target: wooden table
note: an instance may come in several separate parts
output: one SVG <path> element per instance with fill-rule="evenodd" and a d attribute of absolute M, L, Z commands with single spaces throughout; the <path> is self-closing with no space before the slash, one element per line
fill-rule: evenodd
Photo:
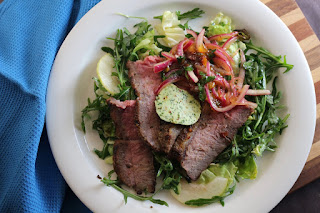
<path fill-rule="evenodd" d="M 320 177 L 320 44 L 319 40 L 313 31 L 305 17 L 295 1 L 293 0 L 260 0 L 265 4 L 278 15 L 281 19 L 288 27 L 296 38 L 300 45 L 305 55 L 309 65 L 311 72 L 315 88 L 316 94 L 317 113 L 316 118 L 316 127 L 315 134 L 311 150 L 304 168 L 298 179 L 293 187 L 290 192 L 291 192 L 307 184 Z"/>

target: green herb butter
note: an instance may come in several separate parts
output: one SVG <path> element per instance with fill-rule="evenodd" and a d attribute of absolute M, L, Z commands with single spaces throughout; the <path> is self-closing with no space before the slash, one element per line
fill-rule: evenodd
<path fill-rule="evenodd" d="M 162 120 L 172 123 L 176 124 L 187 125 L 191 125 L 197 122 L 200 116 L 201 112 L 201 106 L 198 100 L 197 100 L 190 94 L 187 91 L 183 90 L 172 84 L 170 84 L 163 89 L 156 98 L 155 105 L 157 113 Z"/>

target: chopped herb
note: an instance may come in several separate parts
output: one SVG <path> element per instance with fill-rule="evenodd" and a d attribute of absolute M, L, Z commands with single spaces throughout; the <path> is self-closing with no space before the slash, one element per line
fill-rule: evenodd
<path fill-rule="evenodd" d="M 215 49 L 209 49 L 208 58 L 209 58 L 211 63 L 213 64 L 212 58 L 213 59 L 215 55 L 214 52 L 217 50 Z"/>
<path fill-rule="evenodd" d="M 199 89 L 199 100 L 203 102 L 204 101 L 206 100 L 206 95 L 204 87 L 205 85 L 206 84 L 214 80 L 215 78 L 215 76 L 207 76 L 205 73 L 201 72 L 199 73 L 201 77 L 198 83 L 197 84 L 197 85 Z"/>
<path fill-rule="evenodd" d="M 206 99 L 206 94 L 205 90 L 204 85 L 203 85 L 199 83 L 197 83 L 197 85 L 199 89 L 199 96 L 198 96 L 200 101 L 204 102 Z"/>
<path fill-rule="evenodd" d="M 231 75 L 227 75 L 223 77 L 228 81 L 232 80 L 231 79 Z"/>
<path fill-rule="evenodd" d="M 186 66 L 183 68 L 187 71 L 193 71 L 193 66 L 191 65 L 187 66 Z"/>
<path fill-rule="evenodd" d="M 177 57 L 178 64 L 179 62 L 181 64 L 185 59 L 185 57 L 184 56 L 181 56 Z"/>

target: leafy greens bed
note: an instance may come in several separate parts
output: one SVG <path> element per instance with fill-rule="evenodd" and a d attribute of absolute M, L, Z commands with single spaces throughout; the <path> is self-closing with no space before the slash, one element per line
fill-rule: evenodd
<path fill-rule="evenodd" d="M 185 38 L 198 38 L 202 35 L 206 38 L 214 38 L 214 44 L 220 46 L 211 51 L 212 56 L 223 47 L 234 62 L 232 66 L 239 83 L 241 72 L 246 72 L 242 84 L 250 86 L 251 90 L 246 90 L 246 100 L 255 110 L 233 139 L 231 145 L 227 147 L 201 175 L 197 181 L 190 183 L 195 185 L 208 184 L 218 177 L 228 180 L 222 192 L 209 198 L 199 198 L 186 201 L 185 205 L 198 206 L 219 202 L 224 206 L 224 198 L 232 194 L 239 179 L 255 179 L 257 175 L 257 169 L 256 158 L 262 156 L 264 151 L 275 151 L 276 145 L 275 136 L 279 134 L 287 127 L 286 122 L 290 114 L 282 118 L 277 116 L 276 111 L 284 106 L 279 105 L 282 94 L 277 88 L 277 72 L 280 67 L 286 72 L 292 69 L 294 65 L 286 64 L 286 57 L 276 56 L 264 48 L 255 46 L 250 39 L 249 33 L 245 30 L 234 30 L 229 17 L 219 13 L 208 26 L 203 27 L 201 32 L 194 32 L 189 25 L 188 21 L 202 16 L 205 12 L 199 8 L 183 13 L 178 10 L 174 13 L 167 11 L 162 15 L 153 17 L 161 22 L 155 30 L 144 17 L 143 21 L 135 25 L 136 30 L 133 34 L 126 28 L 118 29 L 115 38 L 107 38 L 114 41 L 114 48 L 102 47 L 103 51 L 112 55 L 114 62 L 114 71 L 112 75 L 118 79 L 116 93 L 111 94 L 109 86 L 102 83 L 101 78 L 94 78 L 94 91 L 96 98 L 92 100 L 88 99 L 88 104 L 82 111 L 82 128 L 85 133 L 85 120 L 90 117 L 91 111 L 97 111 L 98 115 L 93 121 L 93 129 L 97 131 L 104 144 L 103 150 L 94 150 L 97 155 L 108 163 L 112 164 L 113 146 L 115 137 L 115 127 L 110 116 L 110 110 L 106 101 L 110 97 L 123 101 L 136 99 L 135 90 L 131 87 L 126 65 L 128 60 L 133 61 L 142 59 L 149 55 L 159 55 L 167 58 L 171 56 L 165 54 Z M 123 193 L 126 203 L 128 197 L 143 201 L 148 200 L 154 203 L 169 206 L 166 202 L 153 197 L 161 190 L 170 190 L 174 197 L 180 194 L 182 181 L 189 180 L 181 170 L 179 165 L 165 155 L 153 152 L 158 171 L 156 176 L 163 179 L 162 184 L 154 194 L 147 196 L 136 195 L 122 188 L 120 180 L 111 178 L 113 171 L 100 180 L 106 185 L 110 186 Z M 196 77 L 192 68 L 185 67 L 184 69 L 169 75 L 166 71 L 162 73 L 163 80 L 172 83 L 177 79 L 183 76 L 194 81 L 197 88 L 199 101 L 209 101 L 214 95 L 208 91 L 207 87 L 215 78 L 222 77 L 229 83 L 234 77 L 229 74 L 216 76 L 209 76 L 200 72 Z M 229 101 L 224 99 L 210 103 L 212 107 L 221 110 L 234 102 L 231 97 Z M 222 62 L 218 60 L 211 63 L 217 62 L 225 70 L 230 69 Z M 268 93 L 267 85 L 270 81 L 273 89 Z M 182 56 L 176 60 L 185 60 Z M 161 72 L 164 68 L 159 68 Z M 258 91 L 263 91 L 260 95 Z"/>

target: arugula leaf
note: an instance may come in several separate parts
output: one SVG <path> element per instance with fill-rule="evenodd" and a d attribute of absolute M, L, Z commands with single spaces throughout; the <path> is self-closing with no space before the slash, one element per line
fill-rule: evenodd
<path fill-rule="evenodd" d="M 190 25 L 189 27 L 188 20 L 186 23 L 182 25 L 182 24 L 177 25 L 184 30 L 189 29 L 191 29 Z"/>
<path fill-rule="evenodd" d="M 276 56 L 271 53 L 267 50 L 261 47 L 256 47 L 258 46 L 253 45 L 252 41 L 249 41 L 249 43 L 245 43 L 248 49 L 245 51 L 247 51 L 250 49 L 254 50 L 260 55 L 267 60 L 266 64 L 265 62 L 266 70 L 267 81 L 271 80 L 273 72 L 282 67 L 286 69 L 285 70 L 284 73 L 285 73 L 291 70 L 294 66 L 290 64 L 287 64 L 286 60 L 286 56 L 283 56 L 283 60 L 281 56 Z"/>
<path fill-rule="evenodd" d="M 109 145 L 110 144 L 105 143 L 103 149 L 101 150 L 94 149 L 94 151 L 97 155 L 99 158 L 104 159 L 108 156 L 110 156 L 108 149 Z"/>
<path fill-rule="evenodd" d="M 208 199 L 200 198 L 202 199 L 190 200 L 185 202 L 186 205 L 195 206 L 199 206 L 208 205 L 213 203 L 220 202 L 221 205 L 224 206 L 224 199 L 232 194 L 233 194 L 234 190 L 235 190 L 236 184 L 233 185 L 233 186 L 228 189 L 224 196 L 213 196 L 212 198 Z"/>
<path fill-rule="evenodd" d="M 114 50 L 112 48 L 108 47 L 102 47 L 101 50 L 107 53 L 110 53 L 113 57 L 114 55 Z"/>
<path fill-rule="evenodd" d="M 157 43 L 156 38 L 153 42 L 154 36 L 153 37 L 154 32 L 151 28 L 151 25 L 147 21 L 143 21 L 133 26 L 136 28 L 136 32 L 132 34 L 129 30 L 125 28 L 117 30 L 116 38 L 107 38 L 114 41 L 114 49 L 107 47 L 102 47 L 103 51 L 113 54 L 115 64 L 116 72 L 113 73 L 113 75 L 118 77 L 120 83 L 119 83 L 118 87 L 120 91 L 119 93 L 114 95 L 113 97 L 122 101 L 133 99 L 137 99 L 134 91 L 130 84 L 128 74 L 128 70 L 126 65 L 129 60 L 134 61 L 139 59 L 139 54 L 148 54 L 147 50 L 150 49 L 151 53 L 155 52 L 157 53 L 162 50 L 160 49 L 154 44 Z"/>
<path fill-rule="evenodd" d="M 181 12 L 180 11 L 176 11 L 177 17 L 178 15 L 178 20 L 187 19 L 191 20 L 194 19 L 201 17 L 201 15 L 205 13 L 204 11 L 199 8 L 194 8 L 193 10 L 189 11 L 186 12 L 181 14 Z M 156 16 L 152 18 L 157 19 L 163 20 L 162 19 L 162 14 L 161 16 Z M 187 24 L 186 26 L 188 26 Z"/>
<path fill-rule="evenodd" d="M 115 126 L 111 119 L 109 106 L 107 105 L 105 95 L 106 91 L 97 78 L 94 78 L 94 91 L 96 98 L 92 101 L 88 97 L 88 105 L 82 110 L 81 123 L 82 129 L 84 133 L 86 132 L 85 123 L 85 118 L 91 118 L 90 113 L 96 111 L 98 115 L 96 119 L 92 123 L 92 128 L 98 132 L 100 139 L 104 142 L 104 146 L 102 150 L 93 149 L 100 159 L 104 159 L 109 156 L 113 154 L 110 150 L 110 147 L 114 145 L 112 145 L 107 143 L 108 140 L 115 137 Z"/>
<path fill-rule="evenodd" d="M 163 182 L 161 189 L 171 189 L 177 194 L 179 194 L 179 190 L 178 186 L 182 177 L 182 176 L 178 171 L 176 168 L 178 168 L 178 166 L 173 164 L 166 156 L 153 152 L 156 162 L 160 165 L 157 173 L 157 177 L 159 177 L 163 174 L 164 175 Z"/>
<path fill-rule="evenodd" d="M 281 96 L 281 92 L 277 91 L 276 84 L 277 77 L 274 77 L 274 71 L 281 67 L 286 67 L 288 70 L 292 69 L 293 65 L 287 64 L 284 57 L 274 55 L 263 48 L 257 47 L 250 42 L 248 44 L 246 52 L 250 49 L 255 51 L 249 55 L 246 55 L 246 61 L 243 66 L 245 68 L 246 72 L 245 84 L 249 84 L 252 89 L 266 89 L 267 82 L 273 79 L 272 88 L 272 92 L 270 95 L 260 96 L 246 96 L 247 100 L 257 103 L 257 107 L 254 112 L 240 129 L 229 147 L 222 152 L 215 161 L 216 163 L 233 162 L 240 168 L 237 174 L 239 177 L 246 178 L 255 178 L 256 174 L 256 167 L 254 159 L 255 156 L 262 156 L 264 151 L 275 151 L 277 144 L 276 146 L 275 136 L 282 133 L 283 129 L 287 128 L 286 121 L 289 117 L 289 113 L 282 118 L 277 115 L 276 111 L 282 107 L 279 103 Z M 274 68 L 274 70 L 270 71 L 270 67 Z"/>
<path fill-rule="evenodd" d="M 179 20 L 186 19 L 190 19 L 188 20 L 195 19 L 201 17 L 201 15 L 205 13 L 204 11 L 198 8 L 194 8 L 193 10 L 185 12 L 185 14 L 184 12 L 182 15 L 180 11 L 176 11 L 176 13 L 178 17 Z"/>
<path fill-rule="evenodd" d="M 121 187 L 121 183 L 117 178 L 116 180 L 112 179 L 111 180 L 111 176 L 114 172 L 114 170 L 113 170 L 108 173 L 108 177 L 104 177 L 101 181 L 102 182 L 107 186 L 113 187 L 115 189 L 122 193 L 124 197 L 125 203 L 127 203 L 127 198 L 129 197 L 135 199 L 135 200 L 144 201 L 148 200 L 156 204 L 168 206 L 168 204 L 164 201 L 159 199 L 155 199 L 154 196 L 160 191 L 164 189 L 173 189 L 177 194 L 179 193 L 178 189 L 178 185 L 182 176 L 175 168 L 177 168 L 166 156 L 158 154 L 159 153 L 153 153 L 155 157 L 156 162 L 160 165 L 158 170 L 157 177 L 164 175 L 163 182 L 162 186 L 154 193 L 150 196 L 141 196 L 134 194 L 133 194 L 126 190 Z"/>
<path fill-rule="evenodd" d="M 125 205 L 127 202 L 127 198 L 130 197 L 136 200 L 142 201 L 146 201 L 148 200 L 155 204 L 164 205 L 168 207 L 169 206 L 165 201 L 158 199 L 154 199 L 154 197 L 159 191 L 159 190 L 150 196 L 141 196 L 134 194 L 131 193 L 124 189 L 120 187 L 121 182 L 118 180 L 112 180 L 111 177 L 112 173 L 114 173 L 114 170 L 113 170 L 108 173 L 108 177 L 104 177 L 101 181 L 103 183 L 107 186 L 110 186 L 122 193 L 124 195 Z"/>

